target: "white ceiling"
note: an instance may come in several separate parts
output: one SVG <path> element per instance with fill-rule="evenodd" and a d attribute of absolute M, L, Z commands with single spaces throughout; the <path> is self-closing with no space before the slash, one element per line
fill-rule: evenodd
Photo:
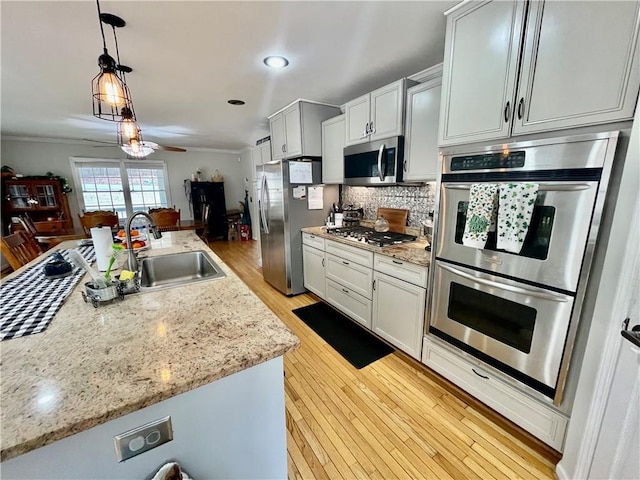
<path fill-rule="evenodd" d="M 121 16 L 128 24 L 117 31 L 121 62 L 135 69 L 127 78 L 144 139 L 167 145 L 238 150 L 269 133 L 267 116 L 299 98 L 340 105 L 362 94 L 442 61 L 445 24 L 444 12 L 458 1 L 268 2 L 220 1 L 101 1 L 101 11 Z M 115 124 L 92 116 L 91 80 L 98 72 L 97 59 L 103 49 L 95 1 L 4 1 L 0 2 L 1 32 L 1 135 L 115 141 Z M 261 61 L 269 54 L 285 55 L 291 64 L 280 72 L 268 69 Z M 111 27 L 105 27 L 110 54 L 115 55 Z M 229 106 L 227 99 L 243 99 L 246 106 Z"/>

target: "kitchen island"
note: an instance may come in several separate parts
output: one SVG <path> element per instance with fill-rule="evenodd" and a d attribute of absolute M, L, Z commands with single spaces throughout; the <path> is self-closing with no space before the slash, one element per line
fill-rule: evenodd
<path fill-rule="evenodd" d="M 227 277 L 179 287 L 136 294 L 94 308 L 82 298 L 84 279 L 79 282 L 44 332 L 1 342 L 1 467 L 3 478 L 144 478 L 168 459 L 177 459 L 194 478 L 286 477 L 286 430 L 285 426 L 282 355 L 298 346 L 299 340 L 193 232 L 165 232 L 162 239 L 152 241 L 151 249 L 140 253 L 140 257 L 197 250 L 204 250 L 221 268 Z M 174 440 L 124 462 L 117 463 L 112 436 L 165 416 L 172 415 Z M 56 248 L 73 248 L 77 242 L 65 242 Z"/>

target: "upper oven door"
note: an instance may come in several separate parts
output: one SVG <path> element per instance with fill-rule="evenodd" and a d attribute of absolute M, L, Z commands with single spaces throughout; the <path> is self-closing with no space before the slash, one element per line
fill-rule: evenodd
<path fill-rule="evenodd" d="M 344 149 L 344 185 L 385 185 L 394 184 L 402 181 L 402 171 L 401 167 L 403 154 L 403 137 L 393 137 L 388 139 L 351 146 Z"/>
<path fill-rule="evenodd" d="M 438 225 L 437 257 L 489 271 L 572 292 L 576 291 L 598 189 L 598 181 L 541 182 L 528 231 L 521 252 L 516 254 L 496 249 L 496 232 L 490 232 L 485 248 L 479 249 L 464 246 L 462 242 L 469 199 L 470 183 L 441 183 L 441 206 Z"/>

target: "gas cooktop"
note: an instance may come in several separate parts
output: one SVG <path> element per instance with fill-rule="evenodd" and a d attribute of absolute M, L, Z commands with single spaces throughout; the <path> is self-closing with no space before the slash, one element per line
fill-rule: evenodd
<path fill-rule="evenodd" d="M 416 241 L 415 236 L 394 232 L 378 232 L 370 228 L 359 226 L 353 226 L 351 227 L 341 227 L 327 230 L 328 234 L 333 236 L 342 237 L 346 239 L 379 247 L 386 247 Z"/>

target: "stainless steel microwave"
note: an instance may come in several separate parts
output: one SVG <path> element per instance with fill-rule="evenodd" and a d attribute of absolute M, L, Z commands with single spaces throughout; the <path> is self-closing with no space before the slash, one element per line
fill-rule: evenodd
<path fill-rule="evenodd" d="M 403 169 L 404 139 L 403 135 L 378 141 L 349 146 L 344 149 L 344 185 L 372 186 L 379 185 L 390 185 L 402 182 Z"/>

